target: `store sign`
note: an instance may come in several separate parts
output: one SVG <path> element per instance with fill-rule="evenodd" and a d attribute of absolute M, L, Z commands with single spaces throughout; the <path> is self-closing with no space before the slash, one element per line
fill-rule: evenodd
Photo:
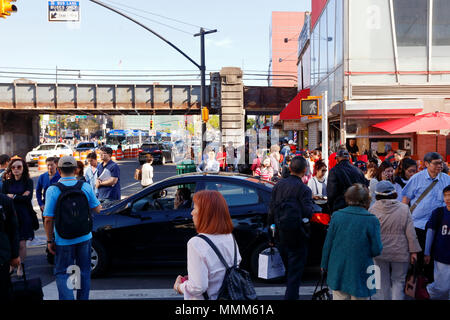
<path fill-rule="evenodd" d="M 79 1 L 48 1 L 48 21 L 71 21 L 80 22 L 80 5 Z"/>
<path fill-rule="evenodd" d="M 283 123 L 283 130 L 286 131 L 303 131 L 307 130 L 307 126 L 306 124 L 301 122 L 298 120 L 285 120 Z"/>

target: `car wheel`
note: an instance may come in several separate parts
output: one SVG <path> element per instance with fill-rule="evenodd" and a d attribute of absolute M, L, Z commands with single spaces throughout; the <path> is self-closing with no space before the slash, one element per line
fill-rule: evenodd
<path fill-rule="evenodd" d="M 253 250 L 251 254 L 250 261 L 250 267 L 252 275 L 257 278 L 258 276 L 259 258 L 259 254 L 266 249 L 270 247 L 269 246 L 267 242 L 263 242 L 259 244 L 253 249 Z M 258 279 L 267 282 L 279 282 L 285 278 L 283 277 L 278 277 L 280 278 L 269 279 L 271 280 Z"/>
<path fill-rule="evenodd" d="M 108 258 L 107 253 L 103 245 L 97 240 L 93 239 L 92 243 L 91 254 L 91 277 L 95 278 L 101 275 L 105 272 L 108 265 Z"/>

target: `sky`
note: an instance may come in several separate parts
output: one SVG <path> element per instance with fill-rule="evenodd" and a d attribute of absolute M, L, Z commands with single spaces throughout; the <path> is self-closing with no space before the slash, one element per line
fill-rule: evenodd
<path fill-rule="evenodd" d="M 198 69 L 189 61 L 164 42 L 146 30 L 121 16 L 88 0 L 80 0 L 81 15 L 80 22 L 48 22 L 48 0 L 18 0 L 15 4 L 19 10 L 6 19 L 0 19 L 0 32 L 2 40 L 0 47 L 0 82 L 10 82 L 15 79 L 4 77 L 27 76 L 6 72 L 35 72 L 43 75 L 27 75 L 43 78 L 37 82 L 54 82 L 56 68 L 81 71 L 58 71 L 58 76 L 61 83 L 65 74 L 79 74 L 81 80 L 94 79 L 83 75 L 104 74 L 148 74 L 147 69 L 156 74 L 168 74 L 167 70 L 172 70 L 172 74 L 198 74 Z M 155 1 L 151 0 L 128 0 L 124 2 L 117 0 L 103 1 L 121 10 L 161 35 L 177 46 L 200 65 L 200 38 L 192 36 L 199 31 L 199 26 L 219 31 L 206 36 L 206 59 L 207 73 L 229 66 L 241 67 L 247 73 L 255 71 L 267 72 L 270 58 L 270 23 L 272 11 L 310 11 L 311 0 L 229 0 L 225 1 L 203 0 L 186 1 L 182 0 Z M 247 85 L 267 85 L 267 81 L 243 81 Z M 173 19 L 185 22 L 193 26 L 161 18 L 160 15 Z M 157 21 L 179 29 L 175 30 L 150 20 Z M 123 77 L 121 83 L 127 83 L 128 79 Z M 182 84 L 189 82 L 179 81 L 173 83 Z M 112 70 L 102 72 L 93 70 Z M 171 76 L 172 79 L 184 79 Z M 101 83 L 101 80 L 89 81 Z"/>

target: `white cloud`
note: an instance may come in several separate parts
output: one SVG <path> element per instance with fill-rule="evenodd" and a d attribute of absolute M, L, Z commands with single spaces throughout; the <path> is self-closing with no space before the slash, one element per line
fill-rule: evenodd
<path fill-rule="evenodd" d="M 232 46 L 233 41 L 228 37 L 227 38 L 220 40 L 214 40 L 206 39 L 206 45 L 209 46 L 213 46 L 221 48 L 231 48 Z"/>

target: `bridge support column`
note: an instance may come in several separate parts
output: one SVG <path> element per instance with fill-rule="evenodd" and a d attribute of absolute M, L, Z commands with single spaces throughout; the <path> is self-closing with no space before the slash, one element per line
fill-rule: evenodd
<path fill-rule="evenodd" d="M 227 146 L 229 142 L 232 142 L 235 148 L 245 145 L 245 123 L 244 96 L 243 73 L 241 69 L 237 67 L 225 67 L 220 70 L 221 84 L 221 114 L 220 118 L 222 135 L 222 144 Z"/>
<path fill-rule="evenodd" d="M 18 155 L 21 157 L 25 158 L 27 152 L 39 144 L 39 115 L 27 115 L 19 114 L 8 111 L 4 111 L 0 113 L 0 154 L 7 154 L 11 156 Z"/>

